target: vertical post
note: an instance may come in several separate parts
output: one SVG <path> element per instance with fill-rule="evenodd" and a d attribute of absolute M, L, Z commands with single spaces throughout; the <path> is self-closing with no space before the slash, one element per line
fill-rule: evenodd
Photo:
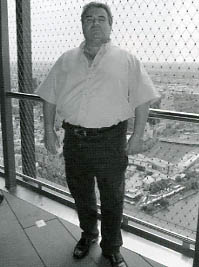
<path fill-rule="evenodd" d="M 19 91 L 25 93 L 33 93 L 32 65 L 31 39 L 31 29 L 30 6 L 30 0 L 16 0 L 16 10 L 17 32 L 17 41 L 18 63 L 18 79 Z M 34 131 L 34 123 L 33 102 L 26 100 L 20 100 L 19 106 L 20 108 L 20 118 L 21 140 L 22 168 L 23 174 L 36 178 L 35 150 Z"/>
<path fill-rule="evenodd" d="M 198 267 L 199 265 L 199 213 L 198 211 L 198 216 L 197 227 L 196 236 L 195 251 L 194 256 L 193 267 Z"/>
<path fill-rule="evenodd" d="M 11 100 L 8 98 L 6 98 L 6 92 L 10 91 L 11 86 L 10 85 L 10 81 L 9 50 L 8 27 L 8 19 L 7 0 L 2 0 L 0 3 L 0 99 L 1 117 L 2 129 L 3 151 L 4 162 L 5 180 L 5 185 L 7 189 L 12 189 L 16 187 L 15 161 L 14 152 L 13 127 L 12 122 L 12 113 Z"/>

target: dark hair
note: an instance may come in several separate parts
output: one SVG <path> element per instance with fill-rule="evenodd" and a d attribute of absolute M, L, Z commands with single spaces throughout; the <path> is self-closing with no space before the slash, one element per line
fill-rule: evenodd
<path fill-rule="evenodd" d="M 103 3 L 97 2 L 91 2 L 87 4 L 83 7 L 83 10 L 81 16 L 81 20 L 83 24 L 84 18 L 84 17 L 86 13 L 88 10 L 89 9 L 94 7 L 99 8 L 103 8 L 106 12 L 107 13 L 110 26 L 112 26 L 113 20 L 112 14 L 110 9 L 108 5 Z"/>

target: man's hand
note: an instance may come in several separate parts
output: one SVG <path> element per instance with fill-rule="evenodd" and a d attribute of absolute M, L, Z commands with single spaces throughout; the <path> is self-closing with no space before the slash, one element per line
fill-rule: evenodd
<path fill-rule="evenodd" d="M 138 154 L 142 152 L 143 150 L 143 139 L 137 136 L 132 135 L 128 141 L 126 151 L 127 149 L 127 154 L 130 155 Z"/>
<path fill-rule="evenodd" d="M 134 128 L 134 132 L 132 136 L 130 138 L 127 144 L 127 153 L 130 155 L 138 154 L 142 152 L 143 150 L 143 140 L 142 138 L 144 134 L 144 131 L 148 116 L 149 108 L 149 102 L 147 102 L 140 105 L 135 108 L 135 113 Z"/>
<path fill-rule="evenodd" d="M 45 131 L 44 142 L 46 148 L 50 153 L 55 154 L 57 153 L 57 150 L 60 146 L 58 137 L 55 131 L 53 130 L 49 131 Z"/>

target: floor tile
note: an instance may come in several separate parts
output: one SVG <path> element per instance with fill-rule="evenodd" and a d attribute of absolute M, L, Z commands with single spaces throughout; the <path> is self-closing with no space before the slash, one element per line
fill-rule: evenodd
<path fill-rule="evenodd" d="M 121 252 L 125 259 L 129 267 L 153 267 L 151 266 L 156 267 L 167 267 L 163 265 L 161 265 L 154 266 L 142 256 L 134 252 L 130 251 L 127 249 L 122 248 Z"/>
<path fill-rule="evenodd" d="M 47 221 L 56 218 L 56 216 L 43 210 L 20 199 L 15 197 L 10 194 L 6 193 L 4 193 L 5 196 L 14 213 L 16 214 L 19 221 L 23 228 L 25 228 L 33 226 L 37 221 L 42 220 Z M 16 200 L 17 198 L 17 202 Z"/>
<path fill-rule="evenodd" d="M 150 267 L 168 267 L 168 266 L 161 264 L 152 260 L 148 258 L 144 257 L 144 260 L 148 263 Z"/>
<path fill-rule="evenodd" d="M 32 246 L 28 238 L 19 224 L 15 216 L 10 209 L 5 198 L 3 202 L 0 206 L 0 266 L 3 267 L 42 267 L 44 266 L 40 258 Z"/>
<path fill-rule="evenodd" d="M 78 241 L 80 239 L 81 235 L 81 229 L 77 226 L 63 219 L 59 218 L 60 221 L 68 231 L 69 231 L 76 241 Z"/>
<path fill-rule="evenodd" d="M 98 266 L 94 262 L 90 257 L 86 257 L 86 258 L 80 261 L 73 259 L 72 255 L 73 249 L 76 243 L 76 241 L 60 222 L 58 219 L 55 219 L 47 222 L 46 226 L 40 227 L 35 226 L 25 229 L 25 230 L 31 241 L 45 263 L 49 267 L 64 267 L 79 266 L 91 267 Z"/>

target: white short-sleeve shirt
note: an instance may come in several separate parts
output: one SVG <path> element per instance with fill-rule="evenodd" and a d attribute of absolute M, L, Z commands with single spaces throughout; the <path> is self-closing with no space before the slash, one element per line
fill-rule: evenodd
<path fill-rule="evenodd" d="M 138 59 L 133 55 L 122 49 L 109 43 L 102 45 L 90 67 L 88 61 L 83 51 L 84 41 L 80 46 L 64 53 L 56 62 L 45 79 L 38 88 L 36 92 L 40 97 L 47 101 L 56 105 L 57 112 L 65 122 L 89 128 L 96 128 L 107 127 L 116 124 L 121 121 L 131 118 L 136 107 L 146 102 L 155 100 L 160 97 L 149 76 Z"/>

